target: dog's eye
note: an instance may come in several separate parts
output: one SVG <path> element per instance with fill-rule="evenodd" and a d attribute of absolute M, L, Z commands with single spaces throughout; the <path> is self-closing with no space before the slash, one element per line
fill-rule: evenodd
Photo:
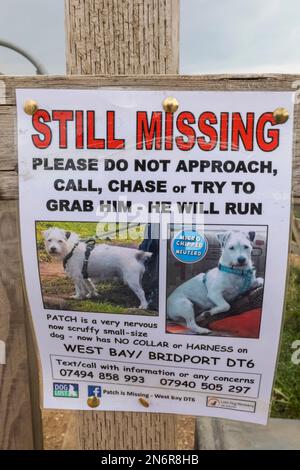
<path fill-rule="evenodd" d="M 229 247 L 230 250 L 234 250 L 234 246 L 230 246 L 232 247 Z"/>
<path fill-rule="evenodd" d="M 244 249 L 249 249 L 249 246 L 248 245 L 244 245 Z"/>
<path fill-rule="evenodd" d="M 46 241 L 51 242 L 52 242 L 52 239 L 49 239 Z"/>
<path fill-rule="evenodd" d="M 63 243 L 63 240 L 61 240 L 57 241 L 61 244 Z"/>

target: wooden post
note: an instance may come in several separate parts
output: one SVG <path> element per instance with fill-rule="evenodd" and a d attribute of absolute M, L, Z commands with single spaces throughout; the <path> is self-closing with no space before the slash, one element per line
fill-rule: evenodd
<path fill-rule="evenodd" d="M 67 74 L 129 75 L 148 74 L 177 74 L 179 67 L 179 0 L 66 0 L 67 64 Z"/>
<path fill-rule="evenodd" d="M 0 277 L 0 340 L 6 343 L 6 364 L 0 366 L 0 449 L 9 450 L 38 449 L 42 448 L 42 428 L 41 413 L 39 401 L 39 384 L 37 360 L 34 350 L 32 333 L 29 323 L 29 314 L 27 310 L 23 292 L 21 263 L 18 230 L 18 203 L 15 196 L 7 190 L 10 185 L 7 181 L 8 174 L 10 182 L 16 182 L 17 176 L 16 156 L 14 151 L 16 139 L 15 122 L 15 108 L 8 96 L 8 92 L 5 80 L 1 76 L 0 83 L 0 264 L 1 268 Z"/>
<path fill-rule="evenodd" d="M 179 66 L 179 0 L 66 0 L 67 67 L 67 73 L 72 74 L 132 75 L 145 74 L 177 74 Z M 99 412 L 93 411 L 76 413 L 71 419 L 69 429 L 77 429 L 76 441 L 69 440 L 64 446 L 88 449 L 176 449 L 175 430 L 176 420 L 175 416 L 161 414 L 110 412 Z"/>
<path fill-rule="evenodd" d="M 0 339 L 6 343 L 6 365 L 0 365 L 0 449 L 9 450 L 40 449 L 42 445 L 42 431 L 38 389 L 38 368 L 31 335 L 23 292 L 21 274 L 21 266 L 19 252 L 18 221 L 17 200 L 3 200 L 7 196 L 1 192 L 0 197 L 0 264 L 1 268 L 0 275 Z M 2 182 L 1 176 L 5 173 L 0 170 L 0 177 Z"/>

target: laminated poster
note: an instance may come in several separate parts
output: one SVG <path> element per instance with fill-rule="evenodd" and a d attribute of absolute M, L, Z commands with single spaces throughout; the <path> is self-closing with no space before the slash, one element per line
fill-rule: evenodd
<path fill-rule="evenodd" d="M 86 90 L 18 89 L 17 93 L 20 223 L 25 282 L 37 340 L 43 375 L 43 404 L 45 408 L 91 410 L 116 410 L 181 414 L 218 417 L 265 424 L 268 417 L 282 322 L 289 242 L 293 125 L 293 92 L 219 92 L 129 89 Z M 24 103 L 30 99 L 36 100 L 38 109 L 33 115 L 25 114 Z M 290 117 L 284 120 L 277 108 L 284 108 Z"/>

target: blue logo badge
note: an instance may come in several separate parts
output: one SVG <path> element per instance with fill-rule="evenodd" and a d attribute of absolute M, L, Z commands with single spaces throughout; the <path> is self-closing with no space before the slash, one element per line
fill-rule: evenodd
<path fill-rule="evenodd" d="M 88 397 L 97 397 L 97 398 L 101 397 L 101 393 L 102 391 L 100 386 L 88 385 Z"/>
<path fill-rule="evenodd" d="M 198 231 L 194 230 L 182 230 L 175 235 L 171 242 L 171 249 L 174 257 L 183 263 L 194 263 L 199 261 L 204 258 L 207 252 L 208 246 L 207 240 L 204 235 Z"/>

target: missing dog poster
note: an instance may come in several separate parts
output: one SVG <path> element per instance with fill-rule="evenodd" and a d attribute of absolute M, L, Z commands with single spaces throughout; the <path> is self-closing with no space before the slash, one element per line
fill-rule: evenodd
<path fill-rule="evenodd" d="M 43 372 L 43 407 L 61 409 L 141 411 L 218 417 L 265 424 L 268 418 L 282 322 L 289 242 L 293 125 L 293 94 L 289 92 L 218 92 L 129 89 L 68 90 L 53 89 L 18 89 L 17 101 L 21 240 L 26 288 L 31 309 Z M 35 104 L 32 114 L 28 110 L 28 99 Z"/>

